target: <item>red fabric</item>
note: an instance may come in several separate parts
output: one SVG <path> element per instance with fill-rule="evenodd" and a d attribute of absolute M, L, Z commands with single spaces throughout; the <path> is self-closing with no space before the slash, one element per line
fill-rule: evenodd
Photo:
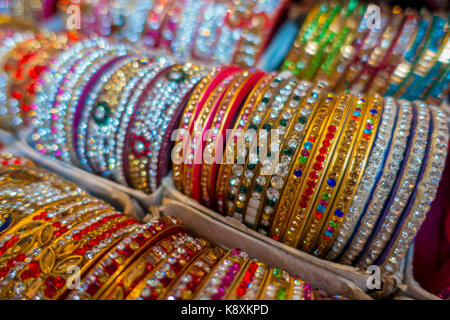
<path fill-rule="evenodd" d="M 423 288 L 432 293 L 436 294 L 448 286 L 450 286 L 450 157 L 448 157 L 446 163 L 446 167 L 444 171 L 442 180 L 439 187 L 436 199 L 433 203 L 425 221 L 419 231 L 415 241 L 415 245 L 413 265 L 413 272 L 415 280 L 417 280 Z"/>

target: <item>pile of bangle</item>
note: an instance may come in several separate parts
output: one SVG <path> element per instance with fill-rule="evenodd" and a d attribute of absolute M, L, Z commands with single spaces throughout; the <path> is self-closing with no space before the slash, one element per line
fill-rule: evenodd
<path fill-rule="evenodd" d="M 103 0 L 99 1 L 85 0 L 75 4 L 81 7 L 81 29 L 86 33 L 92 33 L 104 36 L 112 35 L 120 39 L 126 39 L 134 42 L 140 40 L 147 46 L 168 50 L 178 56 L 193 59 L 198 59 L 204 62 L 225 63 L 231 63 L 245 67 L 253 67 L 265 48 L 281 16 L 289 1 L 285 0 L 158 0 L 151 1 L 147 0 Z M 59 1 L 59 10 L 65 13 L 72 1 Z"/>
<path fill-rule="evenodd" d="M 448 128 L 443 111 L 419 101 L 411 102 L 371 94 L 356 96 L 346 92 L 337 95 L 324 93 L 320 83 L 315 86 L 305 81 L 297 81 L 287 76 L 237 71 L 233 67 L 214 71 L 199 83 L 189 101 L 181 120 L 178 141 L 173 150 L 173 177 L 176 188 L 206 206 L 233 217 L 247 226 L 286 244 L 325 258 L 364 268 L 372 264 L 382 265 L 383 271 L 391 273 L 397 270 L 426 214 L 437 189 L 445 162 L 448 142 Z"/>
<path fill-rule="evenodd" d="M 420 99 L 428 103 L 438 104 L 444 99 L 450 83 L 450 49 L 448 16 L 444 13 L 431 14 L 424 9 L 419 12 L 412 9 L 391 8 L 385 5 L 366 5 L 363 1 L 349 0 L 347 1 L 321 1 L 310 11 L 298 34 L 282 67 L 283 70 L 290 70 L 301 79 L 323 81 L 328 89 L 335 90 L 349 89 L 353 92 L 374 92 L 389 96 L 398 97 L 410 100 Z"/>
<path fill-rule="evenodd" d="M 0 154 L 0 299 L 142 299 L 146 300 L 167 299 L 260 299 L 297 300 L 328 299 L 324 294 L 315 290 L 307 283 L 277 268 L 272 268 L 263 262 L 251 259 L 246 253 L 238 249 L 227 251 L 210 245 L 207 241 L 189 236 L 179 219 L 165 216 L 142 224 L 118 211 L 108 204 L 90 195 L 75 185 L 46 170 L 37 167 L 29 160 L 11 155 Z"/>
<path fill-rule="evenodd" d="M 31 142 L 40 153 L 63 160 L 87 170 L 148 193 L 155 191 L 170 168 L 170 154 L 172 143 L 172 132 L 178 125 L 187 100 L 195 86 L 207 72 L 207 69 L 188 63 L 178 63 L 172 60 L 160 57 L 146 56 L 130 46 L 110 43 L 101 37 L 77 42 L 54 56 L 47 69 L 43 72 L 35 89 L 36 93 L 33 108 L 40 111 L 35 113 Z"/>

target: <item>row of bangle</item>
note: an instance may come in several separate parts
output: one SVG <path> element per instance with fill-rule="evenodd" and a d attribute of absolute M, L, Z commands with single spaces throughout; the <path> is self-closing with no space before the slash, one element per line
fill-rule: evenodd
<path fill-rule="evenodd" d="M 85 0 L 74 4 L 81 7 L 81 28 L 84 33 L 106 36 L 112 35 L 120 39 L 124 38 L 133 42 L 140 41 L 147 46 L 166 50 L 184 58 L 197 59 L 205 62 L 224 63 L 231 63 L 246 67 L 254 66 L 262 53 L 288 2 L 284 0 L 245 1 L 185 0 L 166 0 L 146 1 L 136 0 L 131 3 L 120 1 L 95 1 Z M 65 13 L 68 7 L 67 2 L 61 2 L 58 6 L 60 10 Z"/>
<path fill-rule="evenodd" d="M 30 160 L 2 153 L 0 157 L 0 196 L 2 200 L 0 206 L 1 217 L 0 234 L 0 297 L 10 299 L 142 299 L 146 300 L 165 299 L 231 299 L 238 300 L 247 299 L 308 300 L 328 298 L 297 277 L 291 276 L 281 269 L 273 268 L 262 262 L 251 259 L 244 251 L 237 249 L 226 251 L 219 247 L 212 247 L 206 240 L 188 236 L 180 219 L 165 216 L 143 224 L 117 211 L 110 205 L 89 195 L 84 191 L 54 174 L 36 166 Z"/>
<path fill-rule="evenodd" d="M 297 81 L 284 74 L 277 75 L 267 74 L 257 75 L 240 71 L 224 75 L 215 70 L 206 77 L 191 97 L 180 123 L 180 133 L 174 149 L 173 177 L 176 188 L 204 205 L 234 218 L 247 226 L 278 241 L 325 258 L 364 268 L 374 263 L 382 265 L 389 274 L 397 270 L 426 213 L 412 212 L 424 198 L 432 201 L 444 164 L 448 135 L 444 114 L 436 108 L 419 101 L 411 102 L 369 94 L 356 96 L 346 91 L 338 95 L 327 94 L 323 83 L 312 84 L 305 81 Z M 438 159 L 431 173 L 425 173 L 429 160 Z M 425 178 L 435 182 L 426 193 L 423 186 Z M 240 108 L 235 109 L 234 103 L 244 96 Z M 242 85 L 242 81 L 253 82 L 252 88 Z M 211 129 L 216 138 L 208 139 Z M 224 105 L 229 106 L 220 113 Z"/>
<path fill-rule="evenodd" d="M 445 97 L 450 82 L 448 17 L 443 13 L 431 14 L 423 8 L 420 12 L 412 9 L 391 8 L 385 5 L 368 5 L 361 1 L 351 0 L 350 1 L 320 2 L 310 11 L 297 36 L 283 64 L 282 69 L 291 71 L 301 79 L 324 81 L 329 89 L 334 90 L 350 89 L 354 92 L 373 92 L 411 100 L 419 99 L 434 104 L 439 104 Z"/>

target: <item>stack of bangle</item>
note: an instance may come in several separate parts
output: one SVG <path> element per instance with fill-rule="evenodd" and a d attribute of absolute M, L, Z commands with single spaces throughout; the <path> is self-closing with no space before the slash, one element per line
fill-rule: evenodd
<path fill-rule="evenodd" d="M 1 153 L 0 176 L 1 217 L 0 234 L 0 298 L 7 299 L 142 299 L 148 300 L 163 299 L 280 299 L 322 299 L 326 298 L 311 288 L 309 284 L 276 268 L 270 268 L 264 263 L 250 259 L 246 253 L 238 249 L 226 251 L 218 247 L 211 247 L 207 241 L 189 236 L 179 219 L 165 216 L 143 224 L 115 210 L 112 206 L 92 196 L 60 177 L 36 166 L 30 160 Z"/>
<path fill-rule="evenodd" d="M 449 68 L 448 47 L 449 22 L 447 15 L 437 13 L 432 15 L 424 9 L 419 12 L 412 9 L 390 8 L 385 5 L 367 5 L 358 0 L 342 1 L 328 3 L 324 1 L 317 4 L 309 13 L 297 36 L 282 66 L 282 70 L 291 70 L 298 78 L 324 82 L 329 90 L 338 91 L 349 88 L 353 93 L 366 92 L 404 98 L 411 100 L 420 99 L 429 103 L 439 104 L 443 100 L 448 89 Z"/>
<path fill-rule="evenodd" d="M 145 44 L 154 48 L 161 48 L 172 52 L 176 55 L 184 58 L 199 59 L 205 62 L 224 63 L 231 63 L 245 67 L 253 67 L 259 59 L 288 4 L 289 0 L 264 0 L 260 1 L 226 0 L 160 0 L 152 1 L 134 0 L 131 4 L 124 0 L 106 1 L 84 0 L 73 4 L 81 7 L 81 28 L 85 33 L 106 36 L 111 34 L 120 39 L 125 38 L 133 42 L 140 40 Z M 62 0 L 58 6 L 61 11 L 66 11 L 68 6 Z"/>
<path fill-rule="evenodd" d="M 234 218 L 247 226 L 286 244 L 328 259 L 365 268 L 372 263 L 383 265 L 388 274 L 397 270 L 423 219 L 426 209 L 420 214 L 411 207 L 419 205 L 420 199 L 432 200 L 443 170 L 443 164 L 436 165 L 432 173 L 434 184 L 423 185 L 429 161 L 445 159 L 448 131 L 445 127 L 442 113 L 420 101 L 412 103 L 405 100 L 383 99 L 379 94 L 355 95 L 345 92 L 338 95 L 325 94 L 322 83 L 311 84 L 305 81 L 297 81 L 284 75 L 264 75 L 256 82 L 230 123 L 226 127 L 232 130 L 224 137 L 222 123 L 217 123 L 212 134 L 222 137 L 221 144 L 204 136 L 210 127 L 205 113 L 212 116 L 228 102 L 228 110 L 233 110 L 234 99 L 225 99 L 240 75 L 239 71 L 211 89 L 206 82 L 212 82 L 213 73 L 189 102 L 198 104 L 198 117 L 193 116 L 195 108 L 189 103 L 184 113 L 189 119 L 183 119 L 180 124 L 182 135 L 178 135 L 179 141 L 176 146 L 177 161 L 172 168 L 176 187 L 202 204 Z M 434 143 L 433 130 L 439 126 L 439 149 L 428 147 Z M 199 129 L 186 123 L 200 120 Z"/>

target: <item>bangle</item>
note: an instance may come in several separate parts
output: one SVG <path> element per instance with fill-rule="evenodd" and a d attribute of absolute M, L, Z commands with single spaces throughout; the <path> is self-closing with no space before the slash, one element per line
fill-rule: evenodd
<path fill-rule="evenodd" d="M 166 300 L 191 300 L 197 293 L 199 288 L 206 279 L 211 270 L 224 255 L 224 251 L 218 247 L 208 249 L 202 253 L 182 275 L 180 275 L 179 279 L 173 286 L 171 290 L 166 292 Z"/>
<path fill-rule="evenodd" d="M 184 271 L 189 267 L 196 258 L 208 249 L 209 245 L 207 242 L 201 239 L 192 239 L 192 241 L 185 244 L 185 245 L 178 247 L 176 251 L 171 254 L 165 262 L 142 280 L 127 298 L 128 300 L 135 299 L 151 300 L 162 299 L 171 288 L 175 279 L 179 278 Z"/>
<path fill-rule="evenodd" d="M 88 109 L 86 104 L 83 111 L 87 115 L 82 118 L 86 119 L 86 129 L 85 136 L 81 138 L 84 139 L 85 150 L 83 154 L 86 156 L 86 161 L 87 167 L 98 175 L 108 176 L 106 161 L 104 157 L 106 144 L 105 139 L 108 136 L 113 135 L 115 126 L 112 126 L 113 117 L 116 115 L 121 118 L 123 107 L 127 100 L 131 89 L 136 83 L 132 80 L 140 70 L 146 66 L 149 62 L 134 57 L 130 57 L 121 61 L 112 68 L 113 72 L 109 73 L 106 78 L 104 73 L 100 81 L 103 82 L 102 88 L 98 94 L 94 103 Z"/>
<path fill-rule="evenodd" d="M 127 136 L 127 131 L 131 123 L 133 123 L 134 116 L 136 111 L 147 97 L 148 93 L 158 79 L 172 63 L 171 61 L 163 58 L 160 58 L 143 70 L 144 76 L 137 86 L 128 102 L 122 117 L 121 119 L 117 119 L 114 121 L 119 121 L 117 126 L 118 126 L 115 136 L 110 139 L 115 139 L 113 152 L 109 154 L 109 157 L 113 157 L 113 159 L 108 159 L 108 167 L 112 174 L 114 180 L 124 185 L 127 185 L 129 180 L 128 173 L 124 164 L 126 163 L 126 153 L 125 143 Z"/>
<path fill-rule="evenodd" d="M 279 201 L 278 208 L 274 215 L 272 224 L 270 228 L 270 236 L 275 240 L 279 241 L 282 237 L 286 225 L 288 221 L 290 211 L 296 196 L 306 175 L 303 173 L 308 164 L 309 155 L 316 152 L 315 151 L 318 147 L 318 143 L 315 143 L 320 137 L 325 129 L 324 123 L 326 123 L 329 116 L 334 105 L 335 95 L 328 94 L 325 98 L 321 99 L 320 103 L 316 109 L 314 114 L 310 117 L 310 124 L 308 124 L 305 135 L 306 139 L 303 140 L 301 148 L 297 148 L 296 154 L 292 155 L 295 161 L 295 165 L 291 172 Z"/>
<path fill-rule="evenodd" d="M 258 298 L 260 300 L 285 300 L 288 298 L 288 294 L 291 290 L 292 286 L 292 279 L 287 272 L 282 270 L 278 268 L 273 268 L 269 273 L 265 282 L 265 284 Z"/>
<path fill-rule="evenodd" d="M 384 166 L 387 154 L 391 146 L 393 131 L 397 118 L 397 106 L 393 98 L 385 98 L 380 122 L 376 138 L 373 145 L 369 159 L 363 171 L 364 172 L 360 182 L 358 183 L 356 193 L 340 227 L 337 230 L 336 237 L 326 257 L 328 260 L 334 260 L 340 255 L 349 239 L 354 232 L 358 221 L 364 210 L 365 204 L 369 201 L 369 196 L 373 193 L 376 183 L 377 178 Z"/>
<path fill-rule="evenodd" d="M 366 92 L 373 78 L 384 66 L 386 59 L 388 59 L 393 49 L 396 45 L 402 30 L 404 22 L 404 16 L 403 11 L 399 6 L 394 6 L 391 11 L 388 24 L 378 39 L 378 41 L 373 51 L 368 55 L 367 60 L 364 64 L 363 69 L 354 85 L 353 83 L 352 90 L 355 92 Z"/>
<path fill-rule="evenodd" d="M 399 221 L 404 213 L 410 198 L 416 186 L 422 163 L 423 163 L 428 140 L 427 141 L 430 124 L 430 114 L 427 106 L 423 104 L 418 105 L 413 103 L 413 119 L 411 131 L 411 135 L 406 152 L 405 158 L 400 169 L 399 176 L 394 186 L 391 190 L 390 196 L 376 226 L 373 230 L 369 241 L 359 257 L 358 265 L 364 268 L 373 263 L 381 253 L 388 243 L 395 231 Z"/>
<path fill-rule="evenodd" d="M 307 175 L 309 178 L 304 182 L 298 197 L 300 203 L 291 215 L 291 227 L 285 235 L 285 239 L 292 246 L 300 246 L 304 251 L 309 251 L 314 242 L 314 239 L 325 219 L 328 204 L 333 201 L 340 186 L 350 157 L 351 151 L 357 139 L 357 135 L 361 126 L 362 119 L 366 112 L 366 102 L 364 98 L 355 99 L 350 100 L 352 97 L 344 96 L 338 103 L 340 106 L 335 109 L 336 111 L 329 120 L 327 126 L 327 133 L 322 136 L 321 150 L 314 155 L 316 161 L 310 164 Z"/>
<path fill-rule="evenodd" d="M 199 155 L 195 151 L 201 149 L 203 152 L 203 145 L 201 139 L 201 135 L 207 124 L 206 122 L 210 114 L 214 114 L 223 96 L 231 84 L 232 80 L 239 74 L 231 74 L 224 79 L 211 93 L 208 97 L 195 122 L 192 127 L 192 131 L 190 133 L 190 138 L 186 146 L 183 163 L 183 191 L 187 196 L 191 196 L 193 191 L 192 190 L 194 186 L 198 185 L 198 181 L 194 181 L 193 171 L 195 163 L 201 163 L 201 159 L 194 158 Z"/>
<path fill-rule="evenodd" d="M 233 288 L 229 291 L 228 296 L 223 300 L 256 300 L 258 297 L 260 292 L 263 287 L 266 280 L 269 275 L 269 267 L 265 263 L 257 261 L 252 261 L 247 264 L 245 271 L 243 270 L 235 283 Z"/>
<path fill-rule="evenodd" d="M 300 102 L 311 85 L 307 82 L 298 83 L 291 80 L 285 88 L 288 88 L 285 93 L 286 100 L 283 105 L 277 109 L 282 112 L 272 125 L 265 119 L 263 129 L 267 131 L 272 130 L 276 130 L 278 135 L 282 135 L 276 140 L 267 140 L 267 146 L 270 146 L 270 150 L 261 150 L 261 141 L 259 141 L 258 153 L 264 154 L 263 158 L 259 160 L 253 172 L 256 179 L 254 183 L 248 189 L 249 198 L 244 210 L 243 217 L 244 223 L 251 228 L 256 228 L 260 215 L 261 207 L 268 202 L 275 203 L 278 199 L 278 191 L 279 177 L 284 175 L 286 170 L 285 165 L 278 164 L 278 160 L 280 148 L 279 142 L 289 139 L 289 131 L 286 129 L 296 120 L 295 116 L 300 106 Z M 269 158 L 266 158 L 266 154 L 270 154 Z M 274 173 L 270 179 L 268 176 Z M 277 152 L 273 156 L 272 152 Z M 259 139 L 262 138 L 260 133 Z"/>
<path fill-rule="evenodd" d="M 381 264 L 382 271 L 391 274 L 398 269 L 407 251 L 410 244 L 413 240 L 417 231 L 425 219 L 427 213 L 430 209 L 430 205 L 434 198 L 444 169 L 449 137 L 446 115 L 436 107 L 431 107 L 431 124 L 429 131 L 431 139 L 427 146 L 425 159 L 421 169 L 418 185 L 408 204 L 408 213 L 402 216 L 400 224 L 400 229 L 396 232 L 391 240 L 390 245 L 385 248 L 383 253 L 379 258 L 377 263 Z"/>
<path fill-rule="evenodd" d="M 317 231 L 311 230 L 312 234 L 316 233 L 316 249 L 311 248 L 317 256 L 321 256 L 329 249 L 336 235 L 336 232 L 340 227 L 351 204 L 358 186 L 362 178 L 364 171 L 362 170 L 367 162 L 374 143 L 380 120 L 380 115 L 383 105 L 381 97 L 377 95 L 370 98 L 365 116 L 362 120 L 360 130 L 357 137 L 358 139 L 354 144 L 352 153 L 348 161 L 346 168 L 340 173 L 346 175 L 342 177 L 338 192 L 331 196 L 335 199 L 328 214 L 324 220 L 325 222 L 321 230 L 317 228 Z M 328 197 L 323 194 L 322 200 Z M 333 168 L 338 164 L 335 161 Z M 347 152 L 352 150 L 350 148 Z"/>
<path fill-rule="evenodd" d="M 67 295 L 67 299 L 71 300 L 90 299 L 95 299 L 101 295 L 116 278 L 135 258 L 139 256 L 149 248 L 162 239 L 173 234 L 184 230 L 179 220 L 171 217 L 163 217 L 159 219 L 151 221 L 143 225 L 133 226 L 119 242 L 112 243 L 112 249 L 108 250 L 96 264 L 90 270 L 82 279 L 80 287 Z"/>
<path fill-rule="evenodd" d="M 274 215 L 278 207 L 280 197 L 286 184 L 289 174 L 295 162 L 293 156 L 299 145 L 303 142 L 306 129 L 311 115 L 314 109 L 317 105 L 320 89 L 317 87 L 310 89 L 310 84 L 306 82 L 300 84 L 298 88 L 294 91 L 294 95 L 290 103 L 294 106 L 298 103 L 298 110 L 294 113 L 285 136 L 285 141 L 280 151 L 282 152 L 281 162 L 276 169 L 275 173 L 270 180 L 272 190 L 269 188 L 264 196 L 258 209 L 257 224 L 258 232 L 268 235 L 270 229 L 270 225 Z"/>
<path fill-rule="evenodd" d="M 374 226 L 376 223 L 398 175 L 400 168 L 409 139 L 412 117 L 412 111 L 410 103 L 404 101 L 399 107 L 398 119 L 396 123 L 390 148 L 383 168 L 377 177 L 375 187 L 369 198 L 369 201 L 365 204 L 364 213 L 359 219 L 357 224 L 357 228 L 347 243 L 342 254 L 339 258 L 339 261 L 344 264 L 352 264 L 363 249 L 366 244 Z"/>
<path fill-rule="evenodd" d="M 71 230 L 61 239 L 57 242 L 53 243 L 42 251 L 34 251 L 25 258 L 26 264 L 17 264 L 10 270 L 9 275 L 5 279 L 1 296 L 8 297 L 12 294 L 17 299 L 22 298 L 35 299 L 39 298 L 52 299 L 57 299 L 63 296 L 66 290 L 68 277 L 66 268 L 70 266 L 78 266 L 81 270 L 81 274 L 91 266 L 93 262 L 123 235 L 137 227 L 137 221 L 127 218 L 121 214 L 110 213 L 109 219 L 103 224 L 103 217 L 96 217 L 84 223 L 76 229 Z M 15 283 L 23 283 L 22 287 L 12 290 L 12 286 L 16 287 Z"/>
<path fill-rule="evenodd" d="M 295 80 L 291 79 L 283 81 L 275 81 L 268 92 L 269 98 L 264 97 L 262 101 L 263 102 L 260 114 L 253 114 L 252 127 L 248 128 L 256 131 L 253 136 L 250 131 L 245 138 L 249 140 L 244 155 L 246 158 L 244 167 L 246 172 L 237 179 L 230 180 L 230 193 L 234 198 L 233 205 L 228 206 L 227 210 L 229 214 L 239 221 L 244 222 L 244 209 L 247 208 L 248 198 L 248 193 L 251 187 L 259 182 L 255 174 L 259 170 L 260 160 L 258 156 L 258 143 L 257 132 L 261 137 L 260 128 L 264 130 L 266 140 L 267 138 L 267 131 L 270 130 L 279 117 L 281 111 L 294 88 Z M 243 158 L 243 157 L 238 154 L 238 157 Z M 238 163 L 242 162 L 238 160 Z"/>
<path fill-rule="evenodd" d="M 390 82 L 385 94 L 387 96 L 394 96 L 409 76 L 422 50 L 425 45 L 431 31 L 432 22 L 431 24 L 432 17 L 426 10 L 422 9 L 420 14 L 420 18 L 418 24 L 418 28 L 414 38 L 412 38 L 404 55 L 398 65 L 393 72 L 390 78 Z"/>
<path fill-rule="evenodd" d="M 173 177 L 175 186 L 178 190 L 183 191 L 183 163 L 186 155 L 184 154 L 190 139 L 190 133 L 193 132 L 193 127 L 197 118 L 207 99 L 217 85 L 233 72 L 237 72 L 238 69 L 233 67 L 224 67 L 220 66 L 214 69 L 199 82 L 193 92 L 184 110 L 179 126 L 179 130 L 175 140 L 180 142 L 175 145 L 172 151 L 172 164 Z"/>
<path fill-rule="evenodd" d="M 174 65 L 158 81 L 149 94 L 152 100 L 146 101 L 136 112 L 131 125 L 127 132 L 127 136 L 125 144 L 128 148 L 125 153 L 128 159 L 127 168 L 134 187 L 148 193 L 156 190 L 157 186 L 158 158 L 160 151 L 160 145 L 165 134 L 171 137 L 172 132 L 165 132 L 170 125 L 171 118 L 178 108 L 183 107 L 183 101 L 190 92 L 195 84 L 200 81 L 204 73 L 204 69 L 190 64 Z M 158 115 L 162 113 L 165 115 L 162 119 Z M 174 122 L 179 123 L 179 117 Z"/>
<path fill-rule="evenodd" d="M 265 73 L 261 72 L 255 72 L 251 74 L 244 72 L 241 78 L 237 78 L 233 84 L 229 88 L 215 114 L 210 129 L 211 133 L 205 133 L 208 135 L 203 135 L 202 141 L 206 140 L 205 152 L 207 150 L 211 159 L 203 159 L 200 175 L 200 181 L 201 199 L 203 204 L 210 207 L 214 201 L 214 188 L 216 185 L 218 165 L 222 159 L 224 147 L 224 140 L 226 144 L 226 132 L 231 126 L 241 105 L 247 97 L 252 89 Z M 194 191 L 193 196 L 195 200 L 196 193 Z M 214 161 L 210 164 L 210 160 Z M 194 167 L 194 175 L 196 175 Z"/>
<path fill-rule="evenodd" d="M 192 238 L 184 233 L 177 233 L 164 238 L 140 256 L 119 275 L 111 286 L 104 292 L 100 298 L 102 300 L 124 300 L 149 273 L 154 273 L 165 262 L 171 257 L 172 253 L 188 242 L 193 242 Z"/>
<path fill-rule="evenodd" d="M 249 259 L 247 253 L 239 249 L 233 249 L 228 252 L 214 268 L 207 279 L 198 290 L 198 294 L 193 299 L 210 300 L 219 300 L 224 298 L 237 280 L 241 272 L 247 264 Z"/>
<path fill-rule="evenodd" d="M 232 174 L 237 174 L 237 170 L 239 170 L 238 165 L 234 166 L 234 160 L 238 157 L 235 157 L 238 151 L 236 143 L 241 135 L 246 132 L 250 123 L 249 119 L 258 102 L 258 99 L 264 91 L 274 79 L 275 75 L 271 74 L 265 74 L 259 81 L 249 95 L 241 110 L 239 115 L 236 120 L 234 127 L 231 133 L 228 137 L 227 143 L 221 164 L 217 176 L 218 180 L 216 184 L 215 196 L 216 208 L 220 213 L 225 214 L 225 204 L 227 189 Z M 232 163 L 228 163 L 231 156 L 233 158 Z"/>

